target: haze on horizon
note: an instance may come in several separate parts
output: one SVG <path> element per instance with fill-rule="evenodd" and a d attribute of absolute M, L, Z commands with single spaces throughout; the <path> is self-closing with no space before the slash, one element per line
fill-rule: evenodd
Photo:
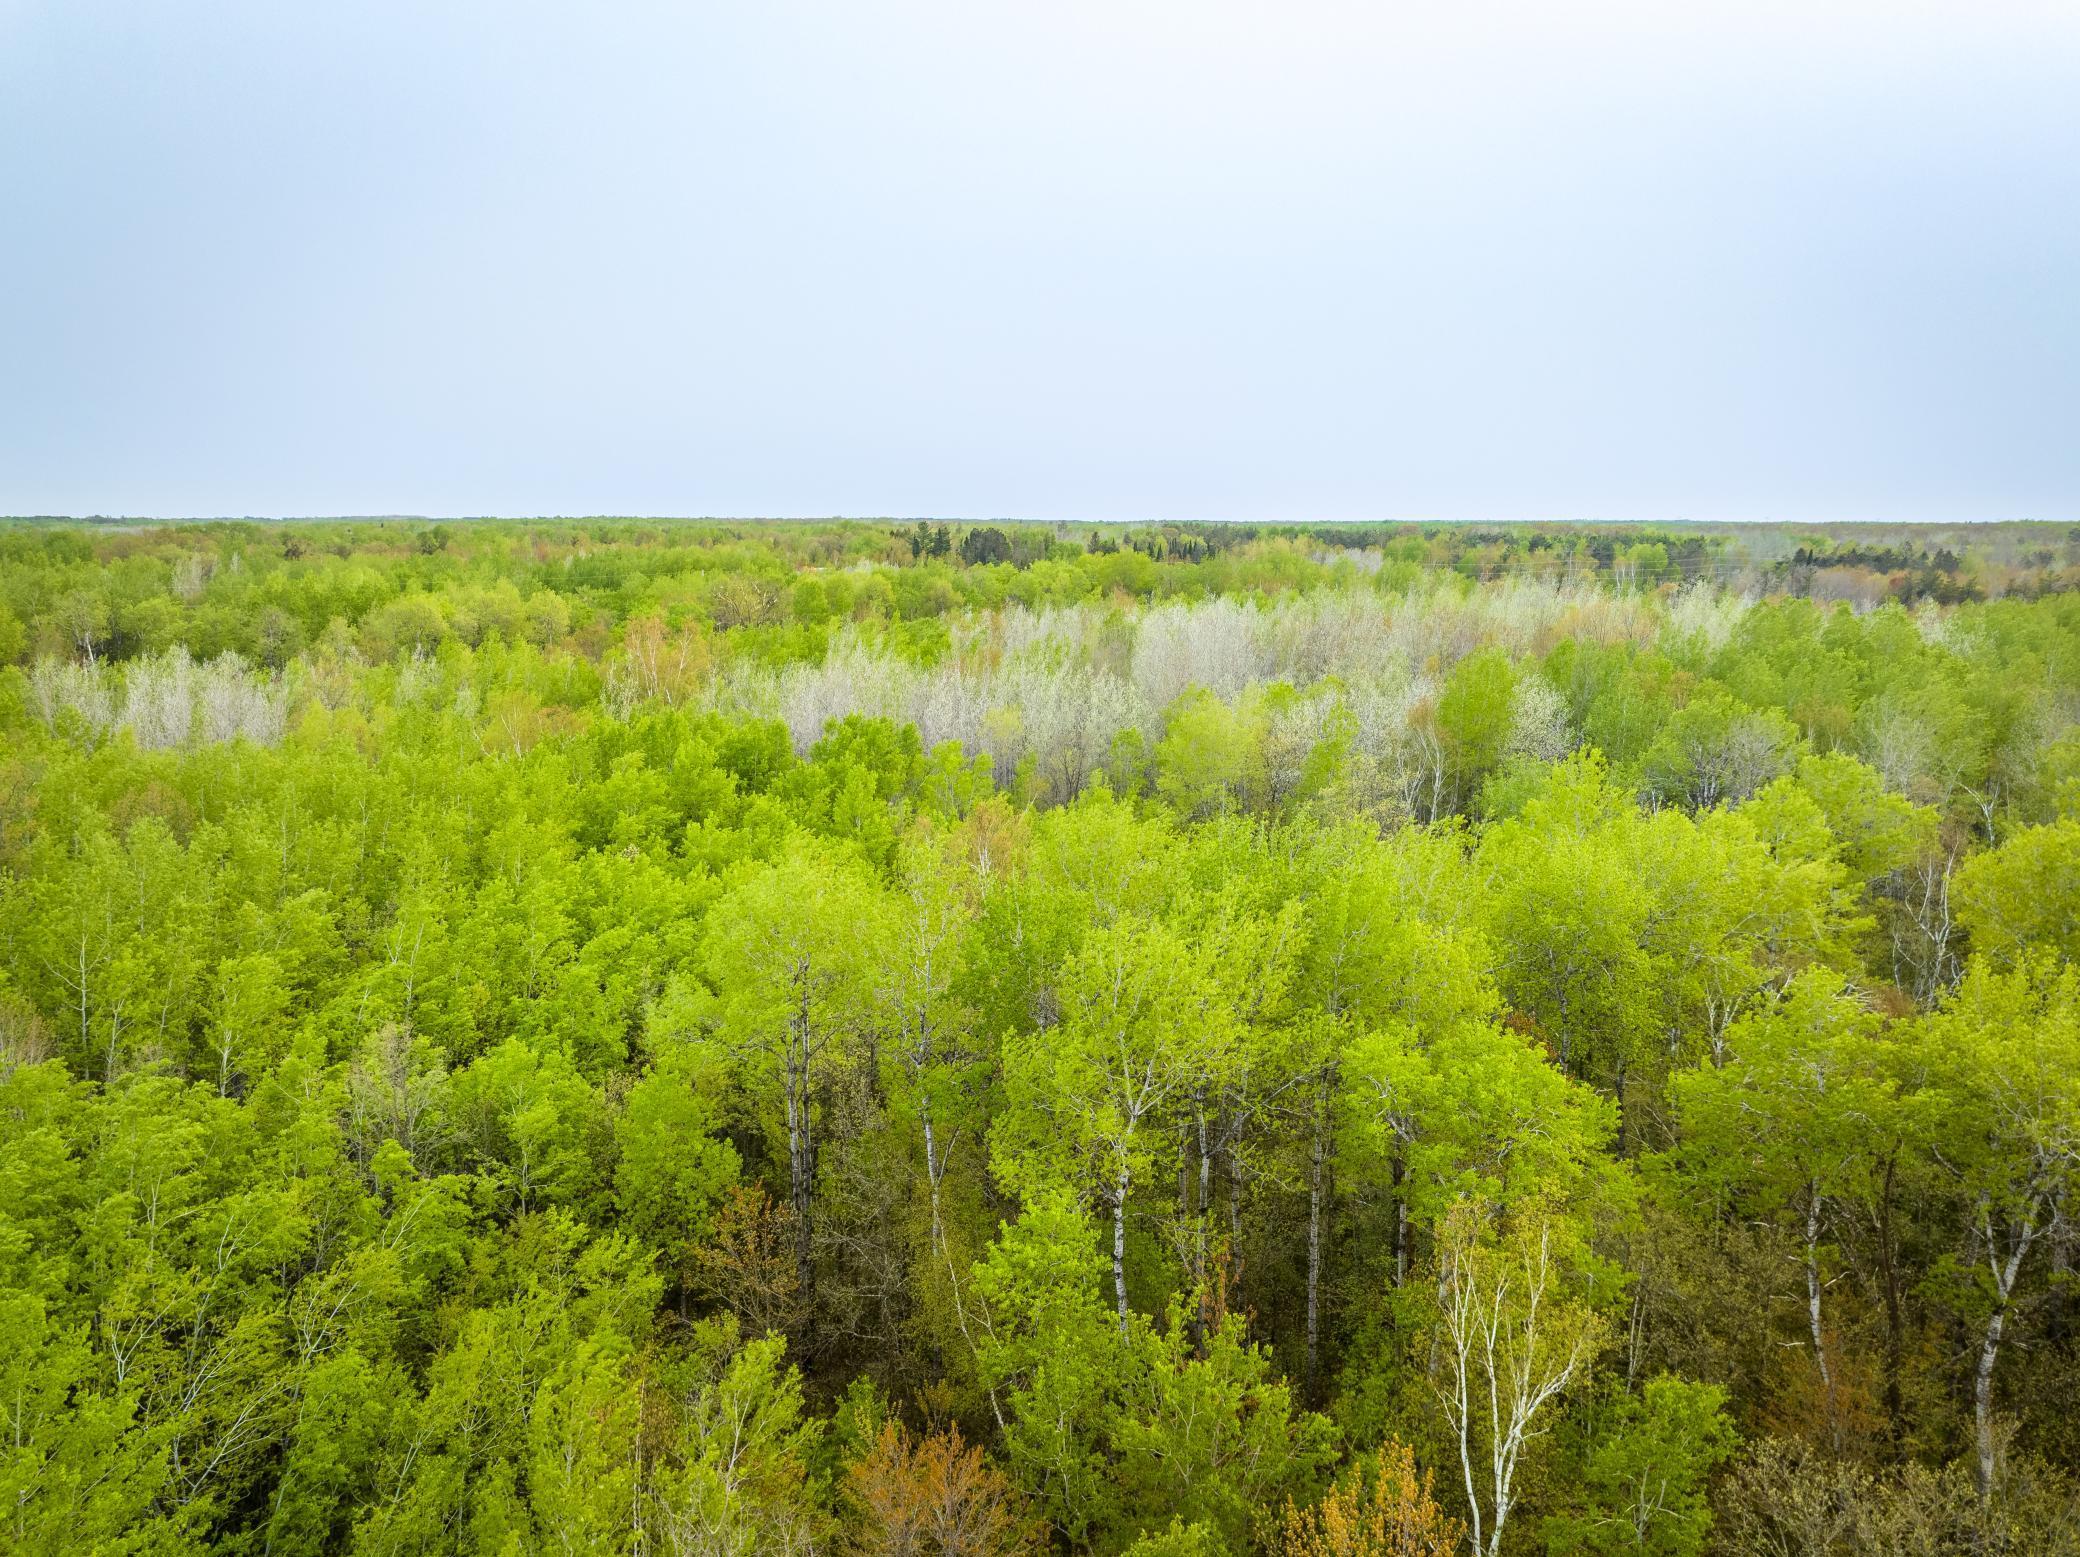
<path fill-rule="evenodd" d="M 357 7 L 0 0 L 0 512 L 171 514 L 468 513 L 887 514 L 1066 519 L 2080 519 L 2080 10 L 2068 4 L 1729 3 L 1231 4 L 720 3 L 690 6 L 378 0 Z"/>

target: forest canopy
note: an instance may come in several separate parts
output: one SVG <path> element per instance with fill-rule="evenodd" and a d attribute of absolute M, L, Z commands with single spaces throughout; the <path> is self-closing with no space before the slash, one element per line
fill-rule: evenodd
<path fill-rule="evenodd" d="M 1272 1554 L 1276 1557 L 2080 1552 L 2080 534 L 2061 527 L 1124 526 L 367 520 L 0 526 L 0 1549 L 25 1553 Z"/>

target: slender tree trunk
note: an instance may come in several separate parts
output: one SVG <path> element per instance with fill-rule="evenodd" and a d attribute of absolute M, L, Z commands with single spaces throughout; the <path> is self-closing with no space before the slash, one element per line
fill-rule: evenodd
<path fill-rule="evenodd" d="M 1327 1172 L 1329 1109 L 1333 1083 L 1333 1066 L 1322 1072 L 1316 1104 L 1310 1165 L 1308 1245 L 1307 1254 L 1304 1396 L 1311 1402 L 1315 1399 L 1319 1365 L 1320 1289 L 1323 1261 L 1322 1221 L 1327 1195 Z"/>
<path fill-rule="evenodd" d="M 1227 1284 L 1231 1303 L 1239 1291 L 1242 1274 L 1242 1205 L 1244 1194 L 1244 1179 L 1237 1143 L 1231 1140 L 1226 1149 L 1228 1168 L 1228 1195 L 1229 1245 L 1227 1253 Z"/>
<path fill-rule="evenodd" d="M 815 1146 L 811 1115 L 810 1062 L 810 1016 L 805 997 L 794 1016 L 786 1061 L 787 1118 L 790 1156 L 790 1200 L 795 1219 L 795 1245 L 798 1286 L 805 1302 L 812 1298 L 814 1287 L 813 1237 L 813 1190 L 815 1166 Z"/>
<path fill-rule="evenodd" d="M 1203 1218 L 1208 1212 L 1211 1202 L 1211 1153 L 1203 1097 L 1198 1101 L 1197 1114 L 1197 1127 L 1199 1163 L 1196 1212 Z"/>
<path fill-rule="evenodd" d="M 1125 1240 L 1125 1207 L 1130 1186 L 1129 1173 L 1123 1165 L 1119 1172 L 1113 1196 L 1112 1268 L 1119 1327 L 1123 1337 L 1127 1332 L 1129 1314 L 1124 1262 Z"/>
<path fill-rule="evenodd" d="M 1394 1277 L 1397 1288 L 1406 1284 L 1410 1262 L 1411 1220 L 1409 1216 L 1405 1187 L 1406 1167 L 1404 1147 L 1397 1141 L 1390 1165 L 1390 1173 L 1395 1205 L 1394 1256 Z"/>
<path fill-rule="evenodd" d="M 1838 1452 L 1841 1447 L 1841 1430 L 1836 1409 L 1834 1385 L 1825 1347 L 1822 1305 L 1823 1296 L 1817 1254 L 1820 1223 L 1819 1194 L 1810 1182 L 1807 1187 L 1804 1256 L 1809 1324 L 1816 1363 L 1823 1387 L 1825 1405 L 1831 1434 Z"/>
<path fill-rule="evenodd" d="M 1995 1447 L 1993 1431 L 1993 1376 L 2010 1300 L 2019 1270 L 2038 1232 L 2035 1215 L 2025 1220 L 2013 1240 L 2005 1262 L 2000 1259 L 1990 1210 L 1982 1206 L 1981 1214 L 1989 1267 L 1997 1299 L 1983 1336 L 1974 1378 L 1975 1433 L 1977 1454 L 1976 1487 L 1982 1500 L 1990 1498 L 1995 1466 Z"/>
<path fill-rule="evenodd" d="M 937 1160 L 934 1127 L 931 1115 L 929 1098 L 920 1094 L 919 1109 L 925 1148 L 932 1240 L 935 1251 L 943 1245 L 940 1186 L 940 1168 Z"/>
<path fill-rule="evenodd" d="M 91 1051 L 89 981 L 86 937 L 82 935 L 79 946 L 77 987 L 81 1051 L 84 1056 Z M 113 1052 L 105 1068 L 105 1080 L 112 1084 L 114 1079 L 113 1068 Z"/>
<path fill-rule="evenodd" d="M 1196 1199 L 1193 1211 L 1195 1222 L 1195 1240 L 1194 1279 L 1197 1291 L 1191 1337 L 1195 1353 L 1203 1357 L 1205 1353 L 1205 1339 L 1212 1322 L 1212 1296 L 1208 1269 L 1211 1160 L 1204 1094 L 1202 1089 L 1194 1097 L 1198 1160 Z"/>
<path fill-rule="evenodd" d="M 1614 1075 L 1614 1094 L 1617 1116 L 1615 1142 L 1616 1156 L 1622 1161 L 1627 1155 L 1627 1138 L 1628 1112 L 1626 1105 L 1627 1066 L 1622 1059 L 1616 1065 Z"/>
<path fill-rule="evenodd" d="M 1882 1180 L 1877 1220 L 1878 1258 L 1886 1315 L 1885 1396 L 1891 1435 L 1896 1446 L 1905 1433 L 1901 1378 L 1903 1366 L 1903 1323 L 1900 1284 L 1892 1222 L 1892 1210 L 1896 1184 L 1898 1153 L 1896 1146 L 1888 1157 Z"/>
<path fill-rule="evenodd" d="M 2072 1229 L 2064 1210 L 2065 1195 L 2062 1191 L 2055 1200 L 2049 1217 L 2051 1277 L 2044 1330 L 2047 1340 L 2054 1345 L 2062 1345 L 2068 1340 L 2071 1330 L 2071 1247 Z"/>
<path fill-rule="evenodd" d="M 919 1109 L 925 1144 L 933 1249 L 945 1263 L 957 1325 L 973 1356 L 979 1360 L 979 1351 L 974 1342 L 966 1316 L 960 1277 L 943 1225 L 941 1183 L 945 1170 L 945 1163 L 938 1157 L 929 1097 L 920 1091 Z M 985 1389 L 993 1415 L 1001 1432 L 1006 1424 L 994 1387 L 986 1384 Z"/>
<path fill-rule="evenodd" d="M 2004 1302 L 1995 1308 L 1987 1323 L 1974 1376 L 1975 1437 L 1977 1454 L 1976 1485 L 1981 1500 L 1989 1498 L 1993 1484 L 1995 1453 L 1992 1419 L 1992 1387 L 1993 1375 L 2006 1315 L 2006 1307 Z"/>
<path fill-rule="evenodd" d="M 1178 1146 L 1177 1199 L 1177 1213 L 1180 1224 L 1188 1219 L 1191 1212 L 1190 1129 L 1188 1123 L 1180 1126 L 1180 1137 Z"/>

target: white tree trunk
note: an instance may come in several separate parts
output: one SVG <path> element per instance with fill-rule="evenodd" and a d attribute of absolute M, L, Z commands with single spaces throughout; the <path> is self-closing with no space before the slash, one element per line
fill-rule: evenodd
<path fill-rule="evenodd" d="M 1112 1267 L 1119 1327 L 1123 1337 L 1127 1333 L 1129 1312 L 1124 1265 L 1125 1231 L 1125 1206 L 1130 1186 L 1129 1173 L 1123 1165 L 1119 1172 L 1113 1195 Z"/>
<path fill-rule="evenodd" d="M 1322 1220 L 1326 1195 L 1327 1132 L 1330 1082 L 1325 1072 L 1316 1106 L 1310 1166 L 1306 1294 L 1305 1360 L 1304 1393 L 1310 1401 L 1314 1398 L 1319 1362 L 1320 1287 L 1323 1261 L 1322 1240 Z"/>
<path fill-rule="evenodd" d="M 1996 1291 L 1996 1303 L 1983 1335 L 1974 1378 L 1975 1433 L 1977 1454 L 1976 1485 L 1982 1500 L 1991 1496 L 1995 1466 L 1995 1447 L 1993 1427 L 1993 1376 L 2009 1304 L 2021 1265 L 2038 1233 L 2035 1205 L 2014 1231 L 2006 1260 L 2001 1260 L 1990 1210 L 1982 1208 L 1982 1229 L 1986 1242 L 1988 1266 Z"/>

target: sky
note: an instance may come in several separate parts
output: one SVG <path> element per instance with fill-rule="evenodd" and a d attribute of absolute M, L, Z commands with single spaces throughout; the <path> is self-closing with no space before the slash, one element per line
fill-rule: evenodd
<path fill-rule="evenodd" d="M 1088 520 L 2080 520 L 2080 5 L 2071 0 L 1372 0 L 1198 0 L 678 0 L 352 0 L 0 0 L 0 513 L 191 515 L 437 514 L 870 515 Z"/>

